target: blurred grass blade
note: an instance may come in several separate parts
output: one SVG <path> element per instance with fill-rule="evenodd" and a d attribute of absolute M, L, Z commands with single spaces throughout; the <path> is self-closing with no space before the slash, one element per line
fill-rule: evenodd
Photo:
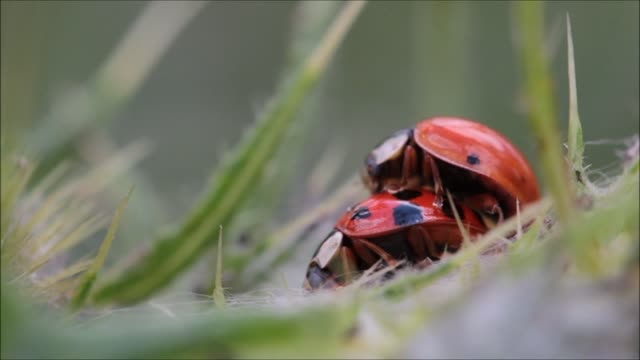
<path fill-rule="evenodd" d="M 99 287 L 93 300 L 98 303 L 111 301 L 126 302 L 134 302 L 140 300 L 166 285 L 175 278 L 201 255 L 204 248 L 211 244 L 215 231 L 219 225 L 229 223 L 246 197 L 258 180 L 268 161 L 278 148 L 303 100 L 313 87 L 350 27 L 364 5 L 362 1 L 347 2 L 343 9 L 324 35 L 321 41 L 298 70 L 280 86 L 276 95 L 267 108 L 259 117 L 255 126 L 246 133 L 242 141 L 233 152 L 226 156 L 220 168 L 215 171 L 215 176 L 207 192 L 182 224 L 157 240 L 153 249 L 132 268 Z"/>
<path fill-rule="evenodd" d="M 528 109 L 529 113 L 528 120 L 537 144 L 538 155 L 540 160 L 545 184 L 552 197 L 560 222 L 566 224 L 572 216 L 572 200 L 573 192 L 568 190 L 570 185 L 562 151 L 562 145 L 557 125 L 551 74 L 545 49 L 543 32 L 544 22 L 544 3 L 537 1 L 522 1 L 513 3 L 518 34 L 517 45 L 524 78 L 524 87 L 527 98 Z"/>
<path fill-rule="evenodd" d="M 95 152 L 102 144 L 95 141 L 96 137 L 108 122 L 118 119 L 117 115 L 136 94 L 167 51 L 186 27 L 201 11 L 207 3 L 206 1 L 151 1 L 143 6 L 139 16 L 135 19 L 124 36 L 116 45 L 104 62 L 86 82 L 78 85 L 54 99 L 49 110 L 34 129 L 29 133 L 28 144 L 35 152 L 41 162 L 33 177 L 36 182 L 61 161 L 73 157 L 84 157 Z M 124 219 L 121 227 L 125 234 L 132 238 L 140 237 L 145 230 L 163 221 L 164 212 L 167 206 L 149 183 L 144 174 L 134 168 L 125 174 L 123 181 L 110 184 L 109 189 L 114 196 L 114 201 L 118 201 L 119 195 L 132 183 L 138 184 L 142 196 L 133 197 L 130 206 L 133 215 Z M 98 163 L 111 156 L 112 150 L 102 156 Z M 88 152 L 81 146 L 89 143 L 93 151 Z M 126 246 L 127 242 L 119 242 L 118 246 Z M 90 164 L 93 159 L 85 159 Z"/>
<path fill-rule="evenodd" d="M 227 231 L 227 238 L 234 239 L 243 238 L 247 247 L 260 246 L 260 242 L 266 229 L 270 228 L 273 216 L 283 215 L 283 203 L 291 199 L 290 189 L 296 186 L 296 175 L 300 173 L 303 159 L 305 155 L 304 147 L 308 144 L 318 119 L 313 115 L 315 103 L 319 95 L 316 90 L 305 100 L 303 110 L 299 112 L 275 154 L 269 161 L 268 167 L 254 187 L 252 193 L 243 201 L 244 205 L 232 222 L 226 225 Z M 326 29 L 342 6 L 340 2 L 301 1 L 296 3 L 292 16 L 287 53 L 287 62 L 283 69 L 294 69 L 300 65 L 321 39 Z M 211 283 L 212 290 L 214 278 Z"/>
<path fill-rule="evenodd" d="M 100 191 L 115 178 L 131 167 L 141 156 L 141 152 L 145 150 L 138 144 L 133 144 L 119 151 L 97 167 L 92 168 L 90 172 L 84 176 L 76 178 L 66 182 L 50 194 L 41 199 L 36 198 L 37 205 L 29 216 L 24 219 L 26 223 L 18 225 L 12 235 L 3 242 L 2 259 L 8 259 L 14 257 L 25 239 L 34 232 L 35 228 L 50 219 L 62 214 L 66 218 L 67 225 L 76 224 L 83 215 L 87 213 L 89 205 L 86 201 L 88 197 Z M 93 230 L 84 231 L 91 228 L 97 229 L 95 224 L 83 224 L 83 234 L 67 240 L 69 244 L 81 241 L 91 234 Z M 11 214 L 12 210 L 3 208 L 3 214 Z M 43 190 L 39 185 L 32 191 Z M 47 237 L 37 236 L 41 239 Z"/>
<path fill-rule="evenodd" d="M 340 9 L 342 3 L 338 2 L 306 1 L 301 1 L 295 9 L 293 14 L 290 44 L 288 52 L 288 57 L 290 66 L 295 66 L 304 60 L 317 44 L 324 32 Z"/>
<path fill-rule="evenodd" d="M 160 317 L 132 312 L 96 323 L 72 327 L 47 313 L 31 308 L 14 288 L 2 283 L 2 302 L 0 302 L 2 314 L 2 358 L 61 358 L 70 359 L 93 358 L 115 359 L 194 358 L 190 354 L 194 351 L 204 351 L 205 355 L 197 358 L 299 358 L 309 354 L 327 358 L 339 358 L 340 345 L 344 342 L 345 336 L 356 319 L 357 310 L 352 301 L 335 302 L 311 307 L 257 309 L 249 308 L 239 311 L 227 311 L 213 310 L 185 318 Z M 38 346 L 33 346 L 33 341 L 38 341 Z"/>
<path fill-rule="evenodd" d="M 116 232 L 120 218 L 134 189 L 134 186 L 132 186 L 126 196 L 121 202 L 116 211 L 113 217 L 111 224 L 95 258 L 91 266 L 83 275 L 83 277 L 79 285 L 76 289 L 76 294 L 72 299 L 70 305 L 72 309 L 76 309 L 83 305 L 86 300 L 91 289 L 96 279 L 97 275 L 104 263 L 110 248 Z"/>
<path fill-rule="evenodd" d="M 289 223 L 283 225 L 275 232 L 266 236 L 264 241 L 259 244 L 252 251 L 238 259 L 235 265 L 241 272 L 239 283 L 246 288 L 267 277 L 270 270 L 280 265 L 287 255 L 292 253 L 305 239 L 304 235 L 305 231 L 312 228 L 330 214 L 336 211 L 340 207 L 356 201 L 359 196 L 365 195 L 360 192 L 363 188 L 361 187 L 357 176 L 353 176 L 319 204 L 305 212 Z"/>
<path fill-rule="evenodd" d="M 67 266 L 62 270 L 39 281 L 41 287 L 45 289 L 55 286 L 59 285 L 64 280 L 89 269 L 94 262 L 94 259 L 83 259 L 78 261 L 73 264 Z"/>
<path fill-rule="evenodd" d="M 25 161 L 17 161 L 11 158 L 11 156 L 2 154 L 2 181 L 0 185 L 0 209 L 2 209 L 0 216 L 1 220 L 0 227 L 0 247 L 4 248 L 14 208 L 17 200 L 23 192 L 26 185 L 29 181 L 34 170 L 34 166 Z"/>
<path fill-rule="evenodd" d="M 411 12 L 408 19 L 411 31 L 409 37 L 412 51 L 409 59 L 411 68 L 411 75 L 414 80 L 410 82 L 412 113 L 419 117 L 425 114 L 465 113 L 473 111 L 471 100 L 476 96 L 471 93 L 471 89 L 468 85 L 469 75 L 472 71 L 473 47 L 472 35 L 475 30 L 473 26 L 474 16 L 472 8 L 468 3 L 460 1 L 411 1 L 409 5 Z"/>
<path fill-rule="evenodd" d="M 572 223 L 564 237 L 565 241 L 570 244 L 578 270 L 583 271 L 593 276 L 597 275 L 617 264 L 607 264 L 607 258 L 602 250 L 602 246 L 610 242 L 622 233 L 628 234 L 630 242 L 638 243 L 638 234 L 640 214 L 639 190 L 640 186 L 638 173 L 631 176 L 623 174 L 613 190 L 601 198 L 592 211 L 582 214 Z"/>
<path fill-rule="evenodd" d="M 217 253 L 215 279 L 215 284 L 213 294 L 213 299 L 214 303 L 217 307 L 224 308 L 226 305 L 226 303 L 223 286 L 222 285 L 222 274 L 223 268 L 222 263 L 223 259 L 222 252 L 222 238 L 223 240 L 222 231 L 222 224 L 219 229 L 219 233 Z"/>
<path fill-rule="evenodd" d="M 348 149 L 346 140 L 341 138 L 342 139 L 334 139 L 323 153 L 321 157 L 311 171 L 308 179 L 306 188 L 311 198 L 323 196 L 331 183 L 335 179 L 338 172 L 345 161 L 343 154 L 347 153 Z"/>
<path fill-rule="evenodd" d="M 446 189 L 446 194 L 455 219 L 459 230 L 462 235 L 463 239 L 463 244 L 471 244 L 471 238 L 469 232 L 465 227 L 458 213 L 457 209 L 450 192 Z M 519 227 L 519 221 L 518 225 Z M 519 216 L 518 219 L 519 220 Z"/>
<path fill-rule="evenodd" d="M 61 100 L 54 103 L 49 114 L 33 132 L 30 143 L 42 159 L 41 173 L 45 173 L 53 165 L 65 156 L 75 141 L 92 126 L 116 118 L 111 116 L 123 107 L 128 100 L 133 97 L 155 66 L 188 23 L 197 15 L 207 2 L 203 1 L 168 2 L 162 1 L 154 1 L 147 4 L 138 18 L 133 24 L 123 39 L 88 83 L 66 94 Z"/>
<path fill-rule="evenodd" d="M 70 233 L 58 241 L 40 256 L 34 259 L 30 268 L 28 269 L 27 274 L 33 273 L 39 269 L 53 258 L 58 255 L 84 241 L 97 232 L 103 225 L 101 217 L 97 216 L 86 219 L 78 218 L 77 223 L 65 224 L 66 227 L 70 225 L 74 228 Z M 55 227 L 52 234 L 46 234 L 42 239 L 36 238 L 32 247 L 37 247 L 33 251 L 41 249 L 48 245 L 45 241 L 49 241 L 51 236 L 57 235 L 59 228 Z M 62 219 L 63 222 L 69 220 Z"/>
<path fill-rule="evenodd" d="M 579 116 L 577 97 L 577 91 L 575 67 L 574 49 L 570 18 L 568 12 L 566 17 L 567 27 L 567 50 L 569 90 L 569 113 L 568 136 L 568 156 L 574 170 L 580 179 L 584 179 L 583 172 L 583 159 L 584 147 L 582 133 L 582 128 Z"/>

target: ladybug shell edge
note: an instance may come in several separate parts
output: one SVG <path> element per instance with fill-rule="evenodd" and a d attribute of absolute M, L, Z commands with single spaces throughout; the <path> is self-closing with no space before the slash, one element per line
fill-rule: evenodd
<path fill-rule="evenodd" d="M 417 124 L 414 139 L 419 146 L 430 154 L 441 160 L 479 174 L 492 181 L 503 188 L 512 196 L 519 199 L 522 204 L 534 201 L 541 197 L 536 177 L 528 162 L 513 144 L 499 133 L 483 124 L 462 118 L 448 117 L 436 117 L 423 120 Z"/>
<path fill-rule="evenodd" d="M 386 235 L 417 224 L 434 223 L 442 223 L 455 224 L 455 218 L 449 217 L 440 209 L 433 206 L 435 194 L 425 191 L 415 192 L 417 196 L 411 199 L 403 200 L 387 192 L 375 194 L 354 206 L 340 217 L 335 228 L 350 237 L 357 237 L 366 238 Z M 474 218 L 469 224 L 481 230 L 482 226 L 470 209 L 464 207 L 464 213 L 460 216 Z"/>

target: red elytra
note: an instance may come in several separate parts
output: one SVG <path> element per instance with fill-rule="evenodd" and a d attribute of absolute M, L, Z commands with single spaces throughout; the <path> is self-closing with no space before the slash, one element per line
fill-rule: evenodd
<path fill-rule="evenodd" d="M 307 269 L 304 286 L 309 290 L 321 288 L 335 288 L 343 286 L 382 259 L 386 265 L 394 267 L 397 261 L 406 260 L 408 264 L 424 266 L 440 259 L 444 252 L 455 252 L 462 246 L 463 236 L 448 202 L 441 207 L 433 206 L 436 194 L 424 189 L 419 191 L 407 190 L 392 194 L 387 192 L 375 194 L 353 207 L 339 218 L 334 229 L 317 248 Z M 456 210 L 462 224 L 472 239 L 488 230 L 471 209 L 461 204 L 456 204 Z"/>
<path fill-rule="evenodd" d="M 453 195 L 472 208 L 491 215 L 499 214 L 499 220 L 516 214 L 516 199 L 522 207 L 540 198 L 540 192 L 535 174 L 526 159 L 508 139 L 496 131 L 481 123 L 458 117 L 436 117 L 422 120 L 412 129 L 404 129 L 397 132 L 378 145 L 369 155 L 366 160 L 367 170 L 362 179 L 373 193 L 384 191 L 400 191 L 406 189 L 414 189 L 425 186 L 434 188 L 437 196 L 437 202 L 442 203 L 442 195 L 445 189 L 451 191 Z"/>
<path fill-rule="evenodd" d="M 526 159 L 510 141 L 498 132 L 482 124 L 461 118 L 442 117 L 419 122 L 414 132 L 414 138 L 417 144 L 428 153 L 441 160 L 479 174 L 502 187 L 511 195 L 522 203 L 528 203 L 539 199 L 540 193 L 536 177 L 531 167 Z M 478 159 L 469 161 L 469 157 L 474 155 Z M 476 161 L 479 163 L 470 164 Z"/>
<path fill-rule="evenodd" d="M 386 192 L 374 194 L 344 214 L 338 219 L 335 228 L 350 237 L 362 237 L 367 238 L 386 235 L 414 225 L 423 224 L 452 226 L 457 229 L 456 221 L 448 203 L 442 208 L 432 206 L 436 195 L 430 191 L 407 191 L 393 194 Z M 468 206 L 457 206 L 458 216 L 476 232 L 485 228 Z M 448 214 L 444 212 L 448 210 Z"/>

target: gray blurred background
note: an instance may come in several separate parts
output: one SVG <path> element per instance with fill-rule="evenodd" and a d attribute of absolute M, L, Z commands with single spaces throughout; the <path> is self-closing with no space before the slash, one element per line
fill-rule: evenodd
<path fill-rule="evenodd" d="M 431 116 L 441 114 L 465 116 L 485 123 L 510 137 L 539 171 L 520 93 L 520 74 L 513 47 L 510 2 L 398 2 L 373 1 L 369 3 L 343 44 L 320 85 L 300 116 L 311 116 L 313 137 L 306 143 L 297 170 L 303 181 L 328 147 L 344 145 L 344 157 L 335 185 L 356 172 L 368 150 L 391 132 Z M 292 15 L 297 2 L 261 1 L 210 2 L 182 32 L 143 85 L 109 129 L 119 146 L 144 137 L 153 143 L 153 152 L 139 166 L 168 205 L 171 217 L 181 217 L 202 190 L 212 168 L 217 165 L 223 152 L 235 145 L 274 90 L 285 66 Z M 552 59 L 558 114 L 564 132 L 567 116 L 567 88 L 565 14 L 569 12 L 573 24 L 580 112 L 586 141 L 605 140 L 609 145 L 587 145 L 587 161 L 596 169 L 615 171 L 610 164 L 616 162 L 615 150 L 626 137 L 638 132 L 638 71 L 639 55 L 638 2 L 595 2 L 561 1 L 547 3 L 548 50 Z M 13 95 L 16 114 L 37 123 L 59 92 L 87 80 L 111 52 L 146 2 L 2 1 L 2 51 L 13 55 Z M 302 183 L 288 190 L 287 195 L 297 200 L 306 189 Z"/>

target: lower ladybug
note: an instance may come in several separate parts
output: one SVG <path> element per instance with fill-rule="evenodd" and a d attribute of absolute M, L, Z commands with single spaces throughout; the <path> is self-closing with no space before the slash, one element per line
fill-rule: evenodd
<path fill-rule="evenodd" d="M 456 252 L 462 245 L 463 237 L 448 201 L 441 208 L 433 205 L 436 195 L 432 192 L 424 189 L 419 191 L 409 190 L 393 193 L 386 192 L 375 194 L 353 207 L 339 218 L 334 229 L 320 245 L 314 254 L 307 270 L 304 286 L 308 291 L 320 288 L 334 288 L 344 286 L 357 275 L 377 263 L 380 259 L 389 266 L 395 266 L 398 261 L 406 260 L 408 264 L 420 265 L 439 260 L 445 252 Z M 456 204 L 456 210 L 462 223 L 472 237 L 485 233 L 487 229 L 474 212 L 467 206 Z"/>
<path fill-rule="evenodd" d="M 417 189 L 423 186 L 431 187 L 436 192 L 435 205 L 442 206 L 444 189 L 448 189 L 458 199 L 475 210 L 490 217 L 495 223 L 516 214 L 516 199 L 521 207 L 540 198 L 540 192 L 535 174 L 526 159 L 510 141 L 496 131 L 480 123 L 466 119 L 454 117 L 434 117 L 419 122 L 415 128 L 404 129 L 396 132 L 373 149 L 365 160 L 366 169 L 363 173 L 363 181 L 372 193 L 387 191 L 394 192 L 406 189 Z"/>

